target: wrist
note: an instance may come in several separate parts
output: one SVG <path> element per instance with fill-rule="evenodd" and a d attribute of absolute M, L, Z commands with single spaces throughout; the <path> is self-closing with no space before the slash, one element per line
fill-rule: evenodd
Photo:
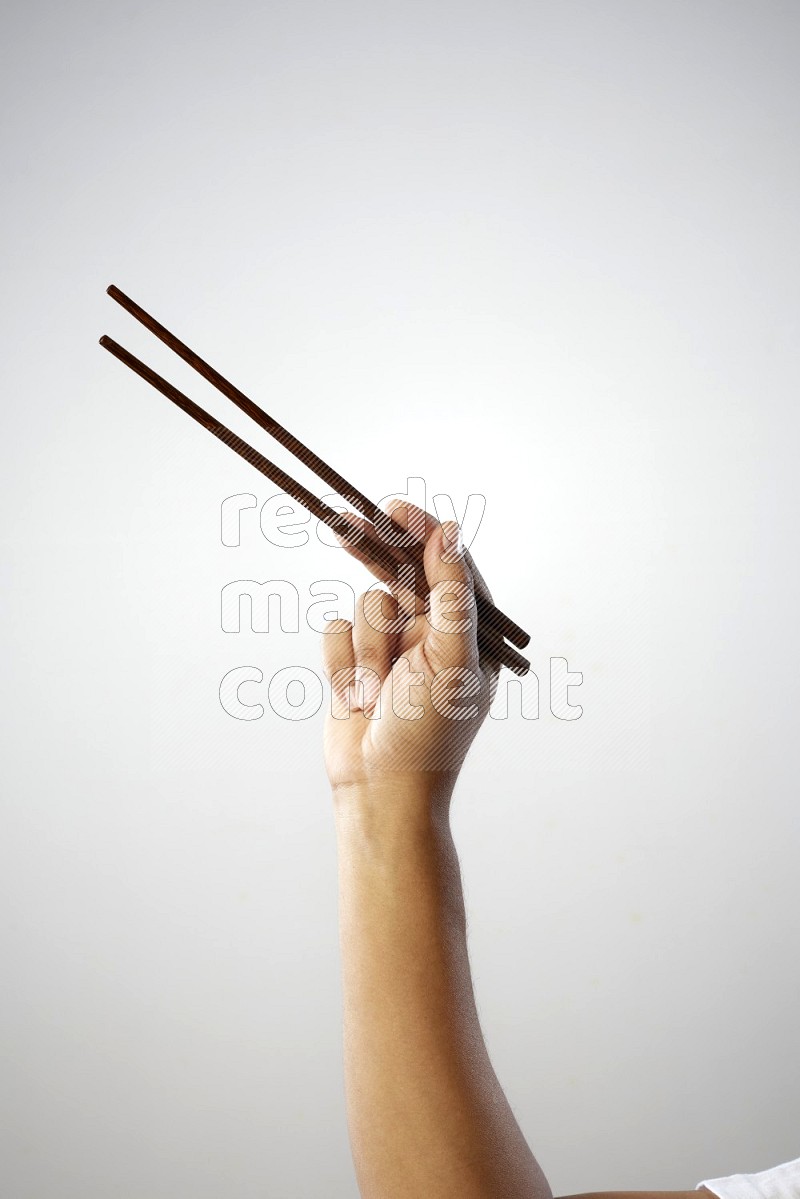
<path fill-rule="evenodd" d="M 338 829 L 357 828 L 361 833 L 390 834 L 403 830 L 424 829 L 448 824 L 450 803 L 458 772 L 418 772 L 411 774 L 381 774 L 371 779 L 339 784 L 332 789 L 335 819 Z"/>

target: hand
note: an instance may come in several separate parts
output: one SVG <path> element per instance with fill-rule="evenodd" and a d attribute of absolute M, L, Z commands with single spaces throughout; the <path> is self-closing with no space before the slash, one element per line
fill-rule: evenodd
<path fill-rule="evenodd" d="M 427 604 L 363 555 L 355 545 L 342 544 L 390 589 L 371 588 L 356 602 L 355 623 L 332 621 L 323 638 L 323 663 L 332 687 L 332 711 L 326 718 L 324 759 L 335 794 L 353 788 L 393 785 L 410 780 L 449 794 L 470 745 L 488 711 L 496 686 L 500 666 L 490 656 L 478 654 L 475 590 L 491 601 L 487 586 L 462 547 L 459 527 L 452 522 L 444 529 L 432 515 L 400 500 L 387 505 L 392 521 L 425 544 L 424 567 L 430 594 Z M 364 525 L 363 517 L 348 516 L 354 526 Z"/>

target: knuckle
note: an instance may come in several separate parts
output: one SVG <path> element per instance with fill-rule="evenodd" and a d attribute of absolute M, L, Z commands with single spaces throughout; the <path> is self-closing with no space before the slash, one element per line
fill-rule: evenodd
<path fill-rule="evenodd" d="M 337 667 L 326 672 L 329 681 L 335 692 L 340 693 L 344 692 L 355 676 L 355 668 L 351 667 Z"/>

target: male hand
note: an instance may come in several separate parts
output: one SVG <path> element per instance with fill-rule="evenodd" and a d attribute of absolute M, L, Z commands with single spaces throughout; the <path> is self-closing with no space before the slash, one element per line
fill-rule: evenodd
<path fill-rule="evenodd" d="M 404 501 L 393 501 L 386 507 L 393 522 L 424 544 L 424 569 L 430 593 L 427 605 L 406 586 L 375 565 L 355 546 L 343 542 L 344 547 L 388 586 L 388 592 L 376 587 L 358 597 L 353 625 L 345 621 L 333 621 L 323 637 L 324 668 L 332 686 L 333 706 L 325 726 L 325 761 L 334 792 L 367 784 L 400 783 L 410 778 L 437 786 L 442 782 L 453 784 L 472 740 L 486 716 L 496 687 L 499 666 L 490 655 L 478 653 L 475 590 L 492 601 L 484 581 L 462 548 L 458 526 L 452 522 L 443 528 L 433 516 Z M 348 516 L 354 527 L 364 526 L 363 517 Z"/>

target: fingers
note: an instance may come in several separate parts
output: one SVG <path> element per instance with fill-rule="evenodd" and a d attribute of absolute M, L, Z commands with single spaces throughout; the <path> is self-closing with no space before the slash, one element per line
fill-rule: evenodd
<path fill-rule="evenodd" d="M 417 539 L 428 538 L 441 526 L 435 517 L 407 501 L 393 500 L 387 506 L 393 521 L 415 532 Z M 490 682 L 495 686 L 501 667 L 500 656 L 504 642 L 502 635 L 487 628 L 483 628 L 480 649 L 480 664 L 490 678 Z M 464 550 L 464 562 L 471 577 L 474 594 L 489 603 L 493 603 L 490 591 L 468 550 Z M 475 621 L 478 613 L 473 613 Z"/>
<path fill-rule="evenodd" d="M 387 512 L 391 518 L 392 522 L 404 530 L 407 535 L 402 543 L 406 544 L 410 541 L 426 542 L 435 529 L 439 527 L 439 522 L 434 516 L 405 500 L 394 499 L 389 501 L 387 505 Z"/>
<path fill-rule="evenodd" d="M 382 685 L 391 672 L 398 631 L 405 622 L 393 596 L 382 590 L 370 589 L 356 601 L 354 625 L 342 620 L 332 621 L 323 635 L 323 667 L 332 687 L 334 715 L 340 718 L 353 710 L 362 710 L 366 716 L 379 715 L 379 702 Z"/>
<path fill-rule="evenodd" d="M 387 503 L 387 517 L 377 521 L 375 528 L 382 540 L 390 544 L 396 541 L 392 534 L 392 527 L 396 526 L 403 531 L 404 538 L 426 543 L 441 526 L 436 517 L 406 500 L 394 499 Z M 368 568 L 372 574 L 390 587 L 392 593 L 397 599 L 401 611 L 410 614 L 419 614 L 426 610 L 426 605 L 416 594 L 412 586 L 404 585 L 402 573 L 400 579 L 372 560 L 364 551 L 359 543 L 351 544 L 339 538 L 341 544 L 350 554 Z M 468 551 L 464 551 L 463 560 L 470 577 L 473 592 L 483 600 L 492 603 L 491 593 Z M 497 667 L 495 660 L 502 638 L 487 632 L 487 636 L 482 640 L 492 642 L 491 649 L 483 651 L 482 657 L 487 656 L 493 667 Z M 344 514 L 349 523 L 357 530 L 369 530 L 372 526 L 365 518 L 349 512 Z M 408 583 L 412 580 L 409 574 Z"/>
<path fill-rule="evenodd" d="M 359 598 L 356 604 L 352 642 L 358 677 L 363 685 L 363 710 L 367 716 L 372 715 L 378 703 L 382 686 L 391 671 L 398 625 L 398 602 L 388 593 L 379 589 L 371 589 Z"/>
<path fill-rule="evenodd" d="M 413 576 L 410 572 L 405 576 L 401 567 L 399 573 L 391 573 L 371 558 L 362 547 L 363 543 L 348 543 L 336 533 L 337 538 L 349 554 L 364 565 L 377 578 L 388 585 L 398 602 L 400 611 L 408 615 L 425 612 L 425 602 L 416 595 L 413 586 Z M 351 526 L 356 530 L 368 530 L 373 526 L 363 517 L 349 512 L 343 514 Z"/>
<path fill-rule="evenodd" d="M 430 593 L 428 619 L 431 627 L 430 644 L 432 656 L 446 665 L 459 665 L 470 666 L 478 662 L 477 638 L 477 616 L 472 577 L 466 565 L 460 531 L 455 522 L 448 522 L 445 526 L 438 527 L 430 537 L 425 547 L 424 562 L 427 581 Z"/>
<path fill-rule="evenodd" d="M 326 626 L 322 641 L 323 669 L 332 687 L 332 712 L 335 717 L 340 718 L 349 713 L 351 697 L 348 693 L 355 676 L 355 660 L 352 636 L 353 627 L 348 621 L 340 619 L 331 622 Z"/>
<path fill-rule="evenodd" d="M 387 510 L 391 516 L 392 521 L 407 529 L 416 541 L 428 539 L 440 523 L 433 515 L 404 500 L 391 500 L 387 506 Z M 476 566 L 468 550 L 465 550 L 465 562 L 472 575 L 475 593 L 490 603 L 494 602 L 489 589 L 482 575 Z"/>

